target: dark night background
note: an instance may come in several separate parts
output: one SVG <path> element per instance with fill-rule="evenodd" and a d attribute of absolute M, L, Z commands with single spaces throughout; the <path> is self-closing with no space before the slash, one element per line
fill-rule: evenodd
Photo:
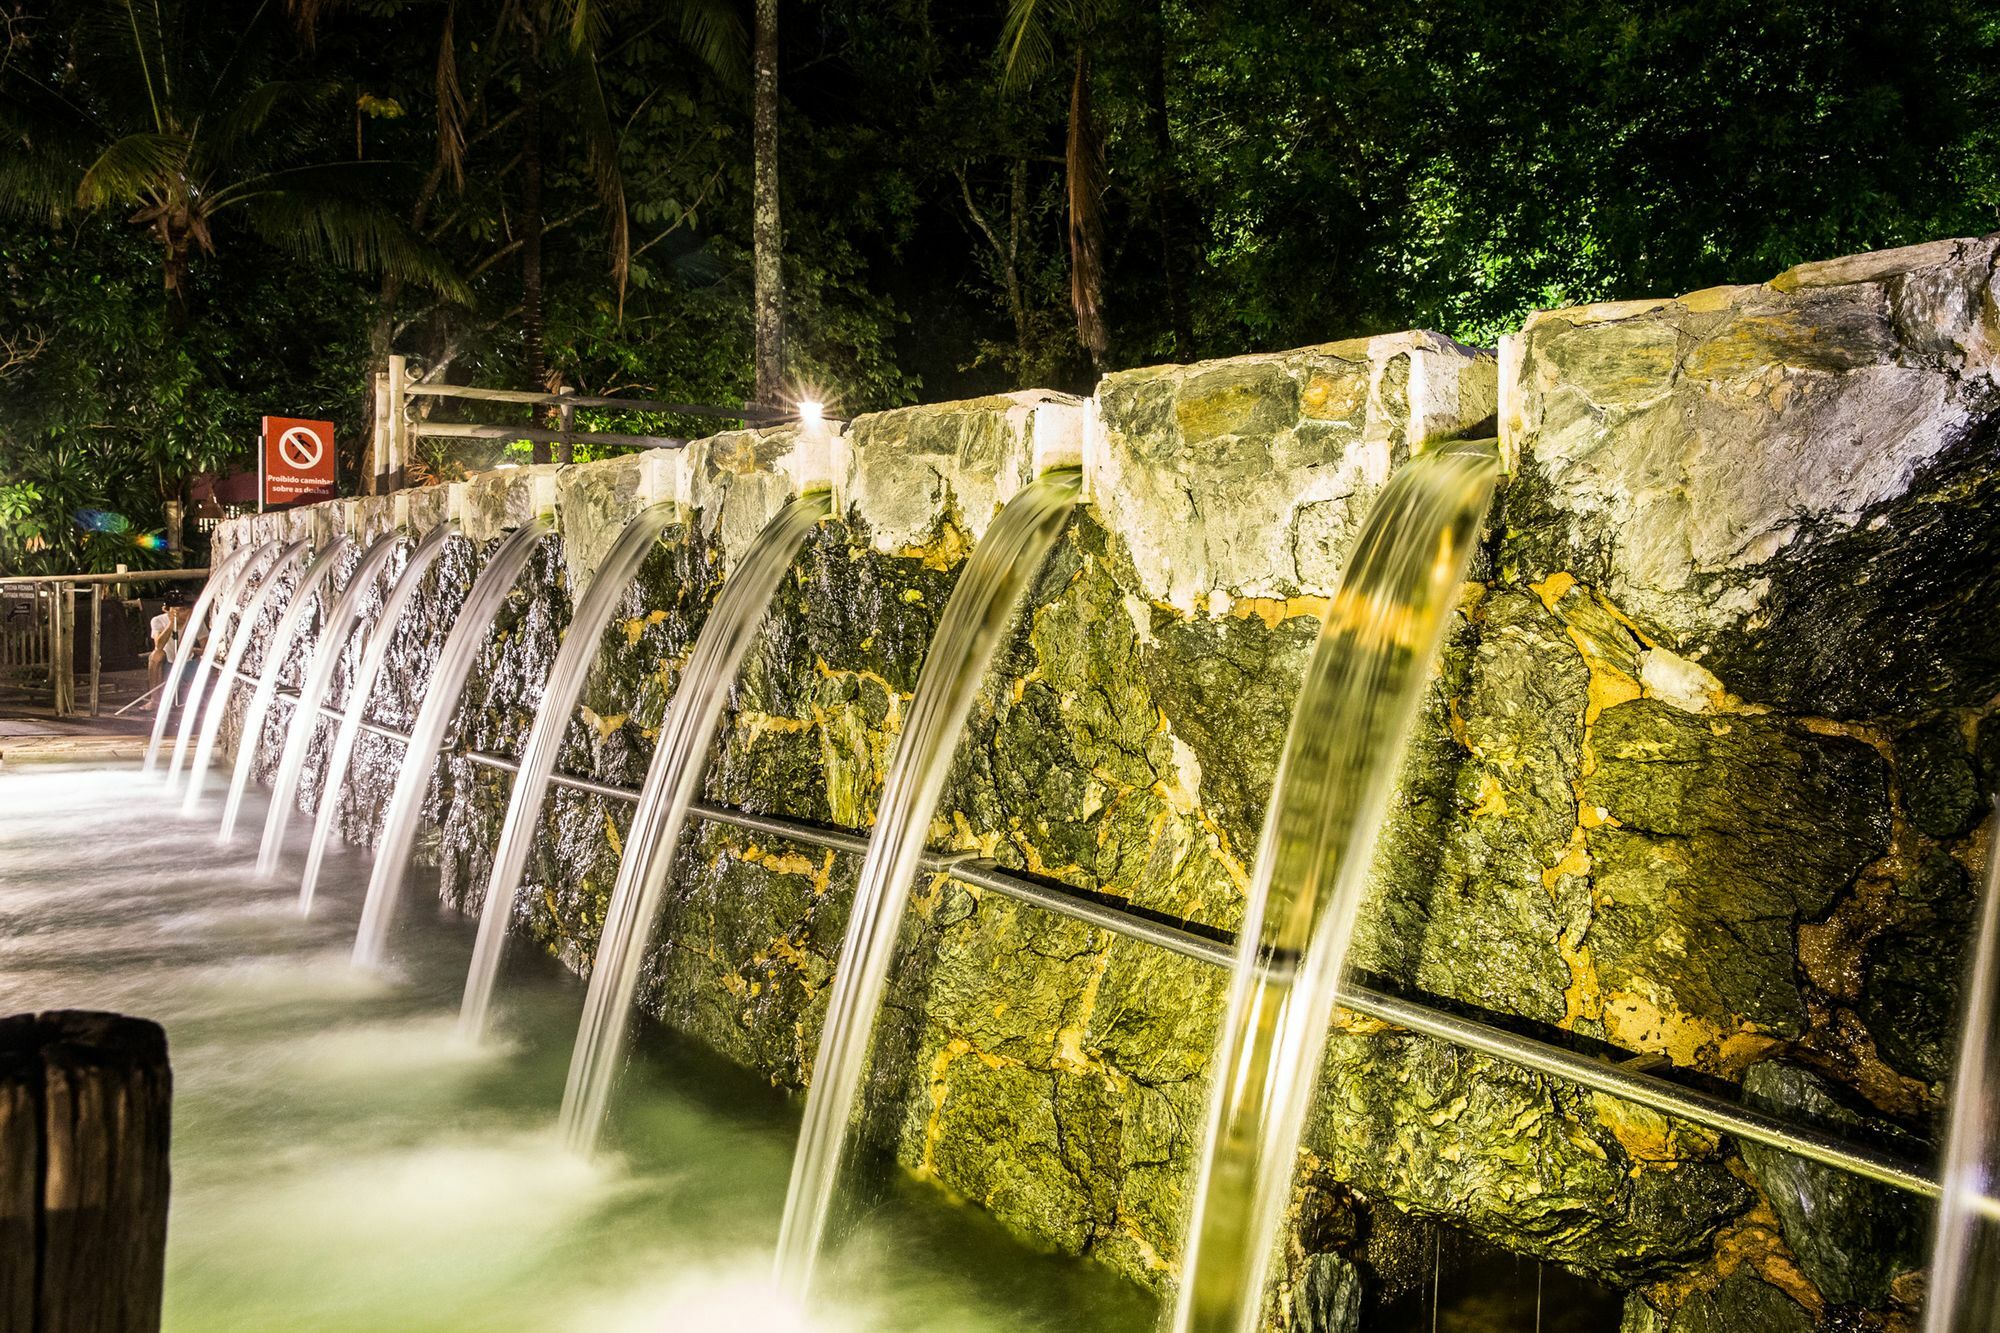
<path fill-rule="evenodd" d="M 778 9 L 786 380 L 847 412 L 1033 385 L 1086 390 L 1100 369 L 1281 348 L 1421 325 L 1486 345 L 1537 308 L 1762 280 L 1801 260 L 1995 229 L 2000 204 L 2000 9 L 1986 0 L 1495 4 L 1247 0 L 783 0 Z M 133 547 L 195 472 L 242 467 L 261 413 L 332 416 L 354 469 L 367 426 L 369 375 L 393 349 L 455 382 L 522 387 L 537 378 L 586 391 L 735 404 L 752 395 L 750 4 L 716 0 L 648 4 L 568 0 L 162 0 L 143 24 L 104 0 L 30 0 L 0 12 L 0 568 L 69 568 L 159 557 Z M 1080 326 L 1072 278 L 1081 265 L 1100 307 Z M 536 302 L 525 251 L 542 238 Z M 453 457 L 424 458 L 426 476 L 451 476 Z M 627 430 L 683 424 L 618 418 Z M 1073 196 L 1086 234 L 1072 245 Z"/>

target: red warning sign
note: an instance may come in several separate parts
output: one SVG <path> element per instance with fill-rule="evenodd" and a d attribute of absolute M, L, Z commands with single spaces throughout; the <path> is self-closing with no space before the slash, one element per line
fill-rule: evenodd
<path fill-rule="evenodd" d="M 335 497 L 334 427 L 332 422 L 269 416 L 263 418 L 259 471 L 262 508 L 271 510 Z"/>

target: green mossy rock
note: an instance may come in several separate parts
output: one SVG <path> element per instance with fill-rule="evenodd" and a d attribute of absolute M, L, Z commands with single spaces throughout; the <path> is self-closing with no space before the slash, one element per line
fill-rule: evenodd
<path fill-rule="evenodd" d="M 1696 1293 L 1687 1300 L 1664 1327 L 1664 1333 L 1813 1333 L 1816 1323 L 1811 1314 L 1781 1290 L 1760 1280 L 1746 1267 L 1737 1268 L 1716 1290 Z M 1628 1313 L 1624 1333 L 1633 1333 L 1635 1328 L 1650 1333 L 1661 1325 L 1634 1324 Z"/>
<path fill-rule="evenodd" d="M 1364 1288 L 1360 1272 L 1353 1263 L 1339 1254 L 1324 1252 L 1308 1256 L 1293 1291 L 1288 1328 L 1295 1333 L 1358 1333 L 1361 1327 Z"/>
<path fill-rule="evenodd" d="M 1727 1032 L 1746 1020 L 1769 1032 L 1803 1032 L 1805 1017 L 1796 979 L 1794 928 L 1800 919 L 1821 914 L 1862 867 L 1887 850 L 1889 830 L 1888 769 L 1878 754 L 1864 743 L 1763 717 L 1700 717 L 1648 699 L 1605 710 L 1593 734 L 1596 768 L 1583 779 L 1584 798 L 1605 813 L 1587 838 L 1594 870 L 1595 912 L 1588 936 L 1602 985 Z"/>
<path fill-rule="evenodd" d="M 1785 1240 L 1816 1287 L 1832 1302 L 1874 1308 L 1887 1301 L 1890 1280 L 1899 1272 L 1922 1266 L 1929 1209 L 1909 1194 L 1863 1181 L 1848 1173 L 1770 1147 L 1744 1143 L 1743 1156 L 1778 1215 Z M 1887 1123 L 1855 1112 L 1836 1097 L 1826 1081 L 1799 1066 L 1773 1061 L 1754 1065 L 1743 1077 L 1745 1103 L 1794 1123 L 1812 1125 L 1856 1139 L 1886 1139 L 1907 1153 L 1911 1146 Z M 1753 1322 L 1718 1326 L 1718 1330 L 1761 1327 Z"/>
<path fill-rule="evenodd" d="M 1336 1032 L 1329 1046 L 1322 1099 L 1307 1133 L 1307 1143 L 1339 1180 L 1421 1216 L 1448 1218 L 1517 1252 L 1564 1263 L 1600 1278 L 1628 1282 L 1667 1270 L 1698 1253 L 1716 1227 L 1747 1204 L 1748 1194 L 1699 1135 L 1683 1143 L 1656 1115 L 1619 1111 L 1620 1122 L 1606 1120 L 1606 1106 L 1570 1088 L 1423 1037 L 1392 1032 Z"/>
<path fill-rule="evenodd" d="M 1858 1008 L 1880 1052 L 1897 1069 L 1933 1083 L 1947 1079 L 1955 1063 L 1962 1006 L 1962 987 L 1977 904 L 1972 881 L 1958 861 L 1933 849 L 1897 887 L 1908 906 L 1900 923 L 1875 943 L 1869 955 L 1867 976 Z"/>
<path fill-rule="evenodd" d="M 1448 658 L 1445 682 L 1462 686 L 1455 699 L 1437 698 L 1417 738 L 1401 785 L 1405 800 L 1430 780 L 1442 787 L 1435 817 L 1398 827 L 1393 818 L 1383 855 L 1395 857 L 1402 848 L 1427 847 L 1433 857 L 1401 871 L 1376 867 L 1395 881 L 1378 889 L 1356 951 L 1356 964 L 1414 984 L 1425 992 L 1545 1022 L 1562 1020 L 1569 977 L 1557 941 L 1583 928 L 1571 919 L 1588 911 L 1588 883 L 1569 875 L 1545 884 L 1544 871 L 1561 863 L 1577 817 L 1571 777 L 1579 769 L 1588 674 L 1556 619 L 1530 594 L 1505 591 L 1485 600 L 1476 627 L 1477 645 L 1461 665 Z M 1452 738 L 1454 710 L 1464 748 Z"/>
<path fill-rule="evenodd" d="M 1921 831 L 1935 838 L 1948 839 L 1965 832 L 1977 822 L 1983 811 L 1979 781 L 1962 727 L 1952 714 L 1935 714 L 1900 732 L 1895 741 L 1896 767 L 1906 815 Z"/>

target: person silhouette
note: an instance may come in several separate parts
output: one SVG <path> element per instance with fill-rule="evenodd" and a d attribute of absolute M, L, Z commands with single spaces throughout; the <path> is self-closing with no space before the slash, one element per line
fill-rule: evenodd
<path fill-rule="evenodd" d="M 176 589 L 168 594 L 161 611 L 152 618 L 149 627 L 152 646 L 147 658 L 148 689 L 158 689 L 163 682 L 166 665 L 173 659 L 188 618 L 188 611 Z"/>

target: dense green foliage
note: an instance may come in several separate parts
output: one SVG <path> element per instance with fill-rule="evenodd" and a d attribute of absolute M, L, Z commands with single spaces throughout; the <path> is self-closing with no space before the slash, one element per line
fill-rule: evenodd
<path fill-rule="evenodd" d="M 2000 5 L 1996 0 L 1640 0 L 1519 6 L 1279 0 L 787 0 L 782 12 L 781 145 L 789 373 L 845 412 L 1031 384 L 1082 389 L 1096 372 L 1071 307 L 1072 95 L 1080 79 L 1102 171 L 1100 281 L 1107 366 L 1267 349 L 1419 325 L 1486 343 L 1536 307 L 1761 279 L 1798 260 L 1995 228 L 2000 199 Z M 368 374 L 391 349 L 454 381 L 521 386 L 532 363 L 524 304 L 523 174 L 532 155 L 541 177 L 541 355 L 551 379 L 591 392 L 734 403 L 748 392 L 751 360 L 749 90 L 740 65 L 748 4 L 474 0 L 23 1 L 0 18 L 0 567 L 133 559 L 131 532 L 88 532 L 76 514 L 101 508 L 151 530 L 193 472 L 244 465 L 262 411 L 326 415 L 340 423 L 347 476 L 359 467 Z"/>

